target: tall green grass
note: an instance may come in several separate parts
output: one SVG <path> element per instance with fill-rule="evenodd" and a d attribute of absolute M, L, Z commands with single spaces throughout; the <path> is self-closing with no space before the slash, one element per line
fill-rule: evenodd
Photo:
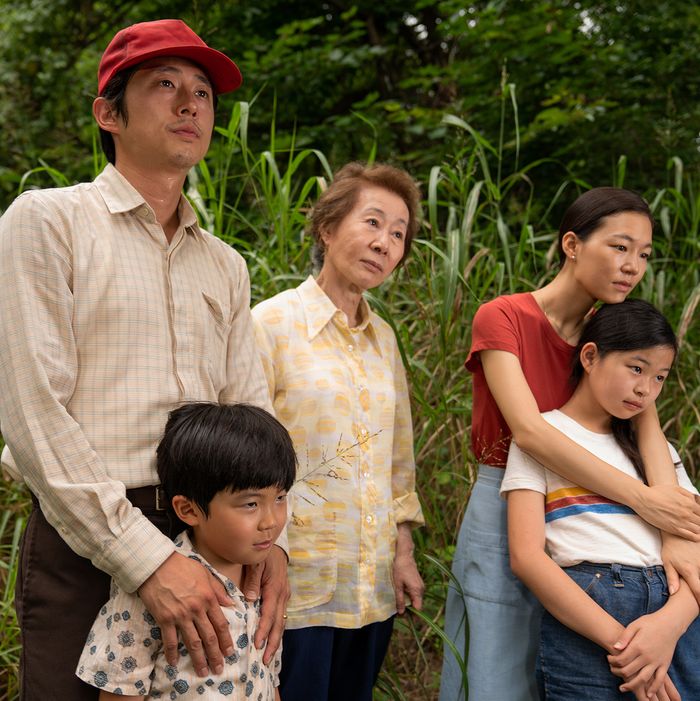
<path fill-rule="evenodd" d="M 29 497 L 26 490 L 11 483 L 0 479 L 0 503 L 3 507 L 0 511 L 0 701 L 10 701 L 19 697 L 18 680 L 18 671 L 20 648 L 19 632 L 14 609 L 14 596 L 17 571 L 20 538 L 24 528 L 29 507 Z M 0 438 L 0 449 L 3 444 Z"/>
<path fill-rule="evenodd" d="M 469 346 L 471 318 L 480 303 L 499 294 L 538 288 L 556 273 L 555 232 L 562 209 L 590 184 L 578 181 L 561 165 L 560 186 L 551 201 L 542 201 L 537 188 L 539 162 L 519 165 L 517 103 L 513 86 L 504 85 L 501 135 L 493 144 L 462 118 L 450 114 L 443 119 L 448 131 L 444 161 L 413 175 L 421 181 L 424 194 L 424 223 L 407 264 L 370 297 L 375 308 L 395 329 L 411 384 L 418 486 L 427 526 L 415 533 L 418 563 L 426 583 L 425 609 L 398 619 L 393 642 L 375 694 L 376 699 L 426 700 L 436 698 L 441 659 L 445 591 L 457 532 L 476 469 L 468 444 L 471 421 L 471 384 L 463 365 Z M 308 208 L 341 164 L 329 164 L 323 154 L 311 149 L 295 150 L 293 134 L 278 135 L 273 118 L 265 148 L 252 149 L 248 133 L 249 104 L 237 102 L 225 127 L 221 127 L 208 159 L 190 175 L 186 189 L 204 225 L 238 248 L 248 260 L 254 303 L 299 283 L 310 271 L 310 242 L 303 229 Z M 700 195 L 694 179 L 677 159 L 670 159 L 666 188 L 646 193 L 658 222 L 653 263 L 637 293 L 658 305 L 673 322 L 682 340 L 680 358 L 658 404 L 668 437 L 677 444 L 693 477 L 697 477 L 700 440 L 700 336 L 697 320 L 700 301 L 699 256 Z M 10 609 L 18 537 L 27 499 L 15 488 L 4 487 L 0 495 L 9 514 L 0 524 L 3 553 L 0 588 L 4 592 L 0 654 L 5 691 L 0 700 L 14 698 L 17 642 Z M 63 176 L 44 164 L 24 183 L 59 182 Z M 606 184 L 624 185 L 626 159 L 620 158 Z"/>

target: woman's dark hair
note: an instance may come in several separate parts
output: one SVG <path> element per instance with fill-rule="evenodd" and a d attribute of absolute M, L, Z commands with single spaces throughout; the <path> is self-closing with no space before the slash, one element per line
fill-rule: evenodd
<path fill-rule="evenodd" d="M 314 240 L 314 248 L 312 254 L 314 267 L 321 269 L 323 263 L 324 247 L 320 234 L 324 231 L 332 231 L 355 206 L 360 192 L 365 187 L 381 187 L 400 197 L 404 202 L 408 210 L 409 218 L 406 234 L 404 252 L 399 265 L 403 263 L 410 251 L 412 241 L 420 226 L 420 206 L 421 196 L 418 184 L 406 171 L 386 164 L 378 163 L 367 165 L 360 162 L 350 162 L 335 173 L 333 181 L 318 199 L 309 216 L 309 228 Z"/>
<path fill-rule="evenodd" d="M 103 90 L 100 96 L 112 103 L 112 108 L 116 116 L 123 119 L 124 125 L 128 125 L 128 114 L 125 101 L 126 89 L 129 81 L 135 72 L 139 69 L 142 64 L 138 64 L 124 69 L 115 74 L 107 84 Z M 116 153 L 113 135 L 99 127 L 100 142 L 103 151 L 109 163 L 114 165 L 116 161 Z M 215 93 L 213 99 L 214 110 L 216 110 L 218 99 Z"/>
<path fill-rule="evenodd" d="M 219 492 L 278 487 L 285 490 L 290 489 L 295 479 L 297 463 L 292 441 L 286 429 L 268 412 L 258 407 L 246 404 L 224 405 L 203 402 L 185 404 L 170 413 L 164 433 L 156 452 L 158 474 L 169 505 L 174 495 L 182 495 L 193 500 L 207 516 L 211 500 Z"/>
<path fill-rule="evenodd" d="M 627 299 L 619 304 L 604 304 L 591 317 L 584 326 L 574 357 L 572 371 L 572 381 L 577 385 L 585 372 L 580 357 L 582 348 L 588 343 L 595 343 L 600 358 L 612 352 L 622 352 L 646 349 L 661 346 L 672 349 L 675 357 L 678 351 L 676 335 L 664 315 L 651 304 L 641 299 Z M 642 460 L 632 422 L 627 419 L 612 417 L 611 428 L 616 441 L 641 475 L 646 480 L 644 465 Z"/>
<path fill-rule="evenodd" d="M 637 212 L 647 217 L 653 229 L 655 222 L 650 209 L 646 201 L 639 194 L 621 188 L 611 187 L 598 187 L 585 192 L 574 201 L 565 212 L 559 230 L 558 243 L 561 265 L 567 260 L 563 248 L 563 236 L 570 231 L 574 232 L 580 240 L 584 241 L 597 229 L 601 226 L 606 217 L 626 212 Z"/>

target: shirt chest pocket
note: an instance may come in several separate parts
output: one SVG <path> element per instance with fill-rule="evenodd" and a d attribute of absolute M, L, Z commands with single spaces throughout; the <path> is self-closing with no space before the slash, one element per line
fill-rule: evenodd
<path fill-rule="evenodd" d="M 335 518 L 332 512 L 325 513 L 322 507 L 309 504 L 300 499 L 292 499 L 293 513 L 288 529 L 290 552 L 290 560 L 288 573 L 291 590 L 291 596 L 288 607 L 290 612 L 302 611 L 328 602 L 332 597 L 336 589 L 338 572 L 338 550 Z"/>
<path fill-rule="evenodd" d="M 212 295 L 202 290 L 202 296 L 206 305 L 205 322 L 205 332 L 204 336 L 206 344 L 204 351 L 208 361 L 208 373 L 217 392 L 222 390 L 226 380 L 227 350 L 231 324 L 229 308 Z"/>

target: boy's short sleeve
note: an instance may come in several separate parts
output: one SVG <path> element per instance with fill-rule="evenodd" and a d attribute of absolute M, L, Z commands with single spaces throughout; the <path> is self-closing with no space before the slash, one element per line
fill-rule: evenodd
<path fill-rule="evenodd" d="M 154 661 L 162 647 L 160 628 L 137 595 L 124 592 L 113 582 L 109 601 L 100 610 L 89 634 L 75 674 L 83 681 L 93 686 L 116 694 L 137 696 L 149 694 Z"/>

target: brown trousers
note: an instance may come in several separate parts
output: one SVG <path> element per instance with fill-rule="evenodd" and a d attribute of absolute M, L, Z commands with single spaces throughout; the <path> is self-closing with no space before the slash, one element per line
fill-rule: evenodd
<path fill-rule="evenodd" d="M 16 586 L 15 603 L 21 634 L 22 649 L 20 664 L 20 701 L 96 701 L 100 690 L 84 683 L 74 674 L 87 636 L 99 610 L 109 598 L 110 576 L 94 567 L 90 561 L 77 555 L 46 520 L 35 499 L 34 507 L 28 520 L 22 542 Z M 171 538 L 186 527 L 175 518 L 169 518 L 167 512 L 148 509 L 145 504 L 136 503 L 153 524 Z"/>

